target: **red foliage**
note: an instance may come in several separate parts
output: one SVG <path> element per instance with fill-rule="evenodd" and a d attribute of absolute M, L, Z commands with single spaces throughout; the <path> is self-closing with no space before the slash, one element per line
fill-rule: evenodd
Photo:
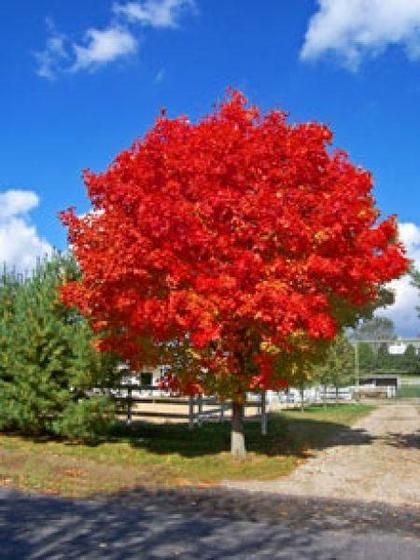
<path fill-rule="evenodd" d="M 235 92 L 210 115 L 194 125 L 183 117 L 172 120 L 162 115 L 145 137 L 121 153 L 104 173 L 85 172 L 85 181 L 94 210 L 80 219 L 71 208 L 61 216 L 69 231 L 69 238 L 82 271 L 82 281 L 65 285 L 61 297 L 90 318 L 95 329 L 107 333 L 102 347 L 115 349 L 136 367 L 157 360 L 162 343 L 173 341 L 190 346 L 189 369 L 185 376 L 178 371 L 177 384 L 182 391 L 195 392 L 208 387 L 230 395 L 250 387 L 275 388 L 283 383 L 274 362 L 296 351 L 298 343 L 332 339 L 342 325 L 337 309 L 345 306 L 355 310 L 376 300 L 379 286 L 403 274 L 409 265 L 397 237 L 396 220 L 392 217 L 380 223 L 371 193 L 372 181 L 370 173 L 352 164 L 345 153 L 328 150 L 333 136 L 327 127 L 317 123 L 289 125 L 283 112 L 274 111 L 262 116 L 240 93 Z M 267 345 L 277 348 L 277 353 L 264 351 Z"/>

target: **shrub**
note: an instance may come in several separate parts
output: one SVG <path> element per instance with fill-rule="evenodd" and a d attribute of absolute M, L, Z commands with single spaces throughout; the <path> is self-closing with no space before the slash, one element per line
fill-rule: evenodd
<path fill-rule="evenodd" d="M 62 417 L 54 422 L 53 427 L 55 433 L 70 439 L 79 440 L 87 442 L 93 442 L 97 441 L 98 437 L 107 433 L 111 425 L 115 420 L 115 409 L 114 404 L 109 397 L 94 397 L 90 399 L 83 399 L 77 402 L 73 402 L 66 408 Z"/>

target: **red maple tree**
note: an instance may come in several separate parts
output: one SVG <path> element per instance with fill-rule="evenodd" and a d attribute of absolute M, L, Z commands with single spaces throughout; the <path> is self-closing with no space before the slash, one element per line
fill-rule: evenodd
<path fill-rule="evenodd" d="M 238 92 L 232 92 L 212 113 L 195 124 L 184 117 L 169 119 L 163 113 L 149 132 L 129 149 L 120 153 L 105 172 L 97 174 L 87 171 L 84 178 L 94 211 L 79 218 L 71 208 L 62 215 L 83 278 L 65 286 L 62 295 L 67 304 L 77 306 L 101 335 L 100 348 L 115 350 L 136 369 L 161 362 L 170 365 L 167 382 L 185 394 L 216 393 L 233 401 L 234 451 L 241 455 L 244 451 L 241 420 L 246 390 L 282 387 L 293 365 L 311 356 L 320 345 L 332 339 L 343 326 L 351 324 L 366 305 L 375 304 L 381 285 L 403 274 L 409 265 L 397 236 L 397 226 L 394 216 L 379 222 L 372 194 L 372 175 L 351 163 L 344 151 L 331 151 L 332 132 L 320 123 L 288 124 L 285 113 L 275 110 L 263 115 Z"/>

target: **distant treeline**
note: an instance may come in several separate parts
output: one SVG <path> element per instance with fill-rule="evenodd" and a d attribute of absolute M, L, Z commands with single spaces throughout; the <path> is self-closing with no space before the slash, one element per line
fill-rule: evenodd
<path fill-rule="evenodd" d="M 385 343 L 375 345 L 371 343 L 359 341 L 359 364 L 361 373 L 391 373 L 420 374 L 420 356 L 417 352 L 416 348 L 411 344 L 407 345 L 404 353 L 400 354 L 389 353 L 389 346 Z"/>

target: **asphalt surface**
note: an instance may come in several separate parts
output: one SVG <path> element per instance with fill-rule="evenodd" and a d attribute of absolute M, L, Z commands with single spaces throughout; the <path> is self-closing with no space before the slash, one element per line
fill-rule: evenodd
<path fill-rule="evenodd" d="M 0 559 L 11 560 L 77 559 L 150 560 L 179 558 L 185 560 L 247 559 L 324 560 L 420 560 L 420 510 L 346 501 L 311 499 L 216 489 L 185 489 L 169 491 L 154 491 L 138 490 L 109 498 L 85 501 L 24 494 L 0 488 Z"/>

